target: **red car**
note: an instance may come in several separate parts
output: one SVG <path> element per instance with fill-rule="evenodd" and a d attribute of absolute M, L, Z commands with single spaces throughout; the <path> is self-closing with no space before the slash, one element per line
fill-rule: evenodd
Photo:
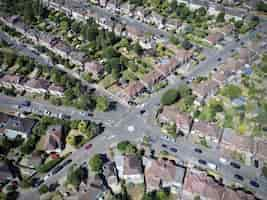
<path fill-rule="evenodd" d="M 85 149 L 88 150 L 92 147 L 92 144 L 87 144 L 86 146 L 85 144 Z"/>

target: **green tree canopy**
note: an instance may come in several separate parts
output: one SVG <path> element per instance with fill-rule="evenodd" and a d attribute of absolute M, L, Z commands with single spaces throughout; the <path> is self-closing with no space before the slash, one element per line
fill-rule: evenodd
<path fill-rule="evenodd" d="M 94 172 L 100 172 L 102 170 L 103 162 L 102 158 L 100 154 L 95 154 L 89 161 L 89 165 L 90 169 Z"/>
<path fill-rule="evenodd" d="M 178 91 L 174 89 L 171 89 L 167 91 L 162 95 L 161 100 L 161 104 L 164 105 L 170 105 L 176 102 L 180 97 L 180 95 Z"/>

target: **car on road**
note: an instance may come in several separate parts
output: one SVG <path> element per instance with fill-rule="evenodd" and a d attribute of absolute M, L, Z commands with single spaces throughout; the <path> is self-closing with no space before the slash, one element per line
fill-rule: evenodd
<path fill-rule="evenodd" d="M 208 161 L 207 165 L 210 169 L 215 170 L 217 170 L 217 165 L 213 163 L 209 162 Z"/>
<path fill-rule="evenodd" d="M 29 107 L 31 104 L 31 102 L 27 100 L 23 101 L 21 104 L 20 102 L 20 106 Z"/>
<path fill-rule="evenodd" d="M 194 151 L 198 153 L 202 153 L 202 150 L 198 148 L 195 148 Z"/>
<path fill-rule="evenodd" d="M 177 148 L 171 147 L 170 150 L 171 151 L 175 153 L 179 150 L 175 149 Z"/>
<path fill-rule="evenodd" d="M 87 144 L 86 146 L 85 144 L 85 149 L 88 150 L 92 147 L 92 144 Z"/>
<path fill-rule="evenodd" d="M 41 179 L 37 178 L 39 179 L 32 180 L 32 185 L 33 187 L 37 187 L 41 185 L 44 181 L 45 180 Z"/>
<path fill-rule="evenodd" d="M 252 185 L 254 187 L 259 188 L 260 185 L 254 180 L 250 180 L 250 185 Z"/>
<path fill-rule="evenodd" d="M 222 164 L 226 164 L 227 162 L 227 160 L 225 158 L 221 157 L 220 156 L 219 160 Z"/>
<path fill-rule="evenodd" d="M 206 165 L 208 163 L 204 160 L 201 159 L 197 161 L 199 162 L 199 163 L 203 165 Z"/>
<path fill-rule="evenodd" d="M 223 59 L 220 57 L 216 59 L 218 60 L 216 61 L 220 61 L 219 62 Z"/>
<path fill-rule="evenodd" d="M 167 145 L 165 144 L 160 145 L 164 148 L 167 148 Z"/>
<path fill-rule="evenodd" d="M 230 164 L 233 168 L 240 169 L 241 167 L 238 163 L 232 162 L 230 162 Z"/>
<path fill-rule="evenodd" d="M 142 115 L 147 111 L 143 109 L 141 110 L 140 111 L 141 116 Z"/>
<path fill-rule="evenodd" d="M 235 173 L 234 178 L 240 181 L 243 181 L 244 179 L 241 175 L 237 174 L 236 175 Z"/>

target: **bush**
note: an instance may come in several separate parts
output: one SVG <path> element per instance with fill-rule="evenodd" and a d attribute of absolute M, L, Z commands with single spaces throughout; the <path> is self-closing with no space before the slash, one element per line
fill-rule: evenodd
<path fill-rule="evenodd" d="M 178 91 L 174 89 L 169 89 L 171 90 L 166 91 L 161 98 L 161 104 L 164 105 L 170 105 L 176 102 L 180 97 L 180 96 Z"/>
<path fill-rule="evenodd" d="M 103 161 L 100 154 L 95 154 L 89 161 L 89 165 L 91 170 L 94 172 L 100 172 L 102 170 L 103 162 Z"/>
<path fill-rule="evenodd" d="M 229 85 L 225 87 L 222 92 L 222 95 L 226 96 L 232 99 L 240 97 L 242 92 L 240 88 L 238 86 L 234 85 Z"/>
<path fill-rule="evenodd" d="M 48 192 L 49 190 L 47 185 L 43 184 L 39 189 L 40 190 L 38 190 L 40 194 L 44 194 Z"/>
<path fill-rule="evenodd" d="M 57 159 L 48 161 L 48 162 L 38 167 L 37 170 L 39 173 L 45 173 L 47 172 L 62 161 L 64 158 L 59 158 Z"/>

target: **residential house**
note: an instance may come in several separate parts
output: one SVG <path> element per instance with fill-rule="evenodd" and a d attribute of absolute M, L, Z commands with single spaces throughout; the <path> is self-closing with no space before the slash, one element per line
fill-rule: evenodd
<path fill-rule="evenodd" d="M 216 33 L 210 33 L 207 37 L 206 39 L 209 44 L 214 45 L 218 44 L 218 43 L 224 39 L 224 35 L 223 34 L 219 32 L 214 32 Z"/>
<path fill-rule="evenodd" d="M 156 41 L 152 38 L 148 37 L 144 37 L 139 39 L 139 43 L 142 48 L 147 50 L 152 49 L 154 49 L 156 46 Z"/>
<path fill-rule="evenodd" d="M 180 131 L 186 135 L 188 135 L 192 126 L 193 120 L 191 116 L 185 113 L 183 113 L 179 112 L 178 114 L 177 112 L 176 121 L 176 125 L 177 131 Z"/>
<path fill-rule="evenodd" d="M 219 85 L 216 81 L 212 80 L 207 80 L 209 81 L 204 81 L 200 83 L 196 84 L 193 85 L 192 89 L 192 93 L 197 96 L 197 97 L 194 103 L 198 105 L 201 105 L 204 101 L 208 100 L 208 99 L 216 94 L 218 90 L 219 86 Z"/>
<path fill-rule="evenodd" d="M 223 149 L 224 154 L 228 153 L 230 158 L 235 152 L 237 152 L 241 153 L 241 155 L 245 156 L 244 158 L 246 159 L 247 163 L 249 163 L 251 159 L 253 151 L 254 146 L 254 142 L 252 137 L 243 135 L 239 135 L 236 133 L 234 133 L 232 129 L 228 129 L 228 128 L 224 130 L 221 138 L 220 145 L 221 149 Z"/>
<path fill-rule="evenodd" d="M 31 79 L 29 80 L 24 84 L 25 88 L 26 91 L 32 93 L 40 93 L 40 94 L 48 92 L 48 89 L 50 85 L 48 81 L 44 79 Z"/>
<path fill-rule="evenodd" d="M 252 195 L 244 192 L 245 191 L 239 190 L 233 190 L 225 186 L 218 183 L 211 177 L 206 175 L 205 172 L 196 171 L 190 170 L 187 174 L 185 178 L 183 189 L 183 194 L 182 199 L 194 199 L 197 195 L 198 197 L 199 195 L 200 199 L 212 200 L 231 200 L 229 199 L 236 200 L 253 200 L 257 199 Z"/>
<path fill-rule="evenodd" d="M 42 45 L 50 49 L 51 48 L 53 48 L 53 46 L 57 41 L 59 39 L 54 36 L 49 34 L 50 33 L 41 32 L 39 35 L 39 41 L 40 45 Z"/>
<path fill-rule="evenodd" d="M 176 31 L 182 24 L 182 22 L 176 19 L 170 18 L 169 19 L 167 18 L 165 22 L 165 26 L 168 31 L 173 31 L 171 30 Z"/>
<path fill-rule="evenodd" d="M 4 134 L 5 127 L 10 117 L 8 114 L 2 113 L 0 111 L 0 134 Z"/>
<path fill-rule="evenodd" d="M 223 36 L 227 36 L 233 33 L 234 29 L 234 25 L 231 24 L 227 24 L 222 27 L 221 32 L 225 35 Z"/>
<path fill-rule="evenodd" d="M 192 119 L 188 114 L 180 112 L 177 106 L 173 106 L 164 106 L 162 111 L 159 115 L 158 118 L 161 123 L 171 123 L 171 122 L 176 124 L 177 132 L 180 131 L 187 135 L 189 132 L 191 128 L 192 124 Z"/>
<path fill-rule="evenodd" d="M 185 173 L 185 169 L 182 167 L 174 165 L 171 161 L 167 160 L 156 160 L 144 157 L 143 161 L 145 165 L 145 172 L 146 192 L 151 192 L 160 190 L 162 188 L 170 188 L 171 192 L 176 193 L 180 191 L 182 187 L 184 177 Z"/>
<path fill-rule="evenodd" d="M 119 184 L 119 179 L 115 163 L 110 161 L 106 163 L 105 163 L 103 167 L 103 174 L 105 178 L 106 183 L 113 193 L 120 193 L 121 189 L 120 182 Z"/>
<path fill-rule="evenodd" d="M 69 59 L 72 63 L 76 65 L 81 66 L 86 62 L 87 58 L 86 54 L 84 52 L 78 51 L 71 51 L 69 55 Z"/>
<path fill-rule="evenodd" d="M 178 66 L 179 64 L 178 60 L 174 57 L 171 57 L 173 58 L 161 60 L 159 64 L 157 65 L 156 65 L 155 69 L 164 76 L 166 77 L 172 73 Z"/>
<path fill-rule="evenodd" d="M 127 102 L 133 99 L 144 91 L 145 89 L 144 85 L 139 81 L 135 81 L 137 82 L 131 82 L 128 86 L 128 87 L 124 89 L 124 98 Z"/>
<path fill-rule="evenodd" d="M 21 136 L 22 138 L 26 138 L 32 133 L 32 129 L 34 126 L 36 122 L 34 120 L 27 118 L 10 117 L 7 122 L 5 127 L 4 134 L 5 135 L 10 138 L 14 138 L 17 136 Z"/>
<path fill-rule="evenodd" d="M 190 60 L 193 56 L 193 52 L 189 50 L 181 49 L 177 49 L 175 52 L 175 58 L 176 58 L 178 63 L 183 64 L 184 64 L 190 61 Z"/>
<path fill-rule="evenodd" d="M 141 28 L 143 27 L 139 27 L 130 25 L 126 25 L 126 27 L 127 37 L 128 37 L 136 41 L 145 37 L 145 31 Z"/>
<path fill-rule="evenodd" d="M 15 75 L 11 75 L 8 74 L 4 75 L 4 76 L 0 78 L 0 86 L 11 89 L 14 87 L 16 90 L 20 91 L 24 90 L 24 88 L 23 83 L 25 79 L 24 80 L 21 76 Z"/>
<path fill-rule="evenodd" d="M 99 0 L 99 5 L 102 7 L 106 7 L 108 0 Z"/>
<path fill-rule="evenodd" d="M 164 76 L 160 73 L 154 70 L 145 75 L 141 81 L 146 87 L 147 89 L 151 91 L 153 90 L 153 86 L 159 82 L 160 81 L 164 79 Z"/>
<path fill-rule="evenodd" d="M 90 73 L 92 74 L 94 79 L 98 79 L 99 77 L 103 75 L 104 71 L 104 66 L 101 64 L 97 62 L 93 61 L 91 62 L 87 62 L 84 64 L 84 68 L 85 72 Z"/>
<path fill-rule="evenodd" d="M 177 115 L 177 113 L 179 113 L 178 107 L 173 105 L 169 106 L 164 106 L 161 112 L 158 117 L 160 123 L 171 123 L 171 122 L 175 123 Z"/>
<path fill-rule="evenodd" d="M 142 162 L 140 158 L 138 156 L 134 155 L 119 156 L 117 155 L 114 160 L 115 160 L 116 165 L 120 179 L 123 179 L 127 182 L 125 183 L 130 183 L 139 184 L 144 182 L 144 178 L 142 166 Z"/>
<path fill-rule="evenodd" d="M 260 161 L 267 162 L 267 141 L 266 139 L 264 140 L 258 140 L 255 142 L 254 151 L 255 158 Z"/>
<path fill-rule="evenodd" d="M 149 16 L 150 23 L 151 23 L 155 25 L 159 28 L 162 29 L 164 26 L 164 21 L 163 23 L 164 19 L 163 16 L 162 16 L 154 11 L 152 11 Z"/>
<path fill-rule="evenodd" d="M 132 16 L 132 13 L 135 7 L 135 5 L 133 4 L 128 3 L 130 2 L 125 2 L 120 5 L 120 10 L 122 14 L 126 14 L 127 15 Z"/>
<path fill-rule="evenodd" d="M 207 176 L 204 172 L 199 172 L 189 171 L 186 176 L 185 179 L 183 189 L 183 198 L 186 199 L 192 199 L 196 196 L 200 196 L 201 199 L 216 200 L 220 200 L 223 195 L 224 191 L 224 187 L 219 184 L 212 179 L 212 178 Z"/>
<path fill-rule="evenodd" d="M 112 31 L 114 26 L 114 21 L 107 17 L 102 17 L 98 19 L 97 18 L 97 22 L 100 26 L 109 31 Z"/>
<path fill-rule="evenodd" d="M 248 48 L 245 48 L 243 47 L 239 49 L 239 59 L 245 63 L 248 64 L 250 64 L 254 55 L 253 54 Z"/>
<path fill-rule="evenodd" d="M 35 151 L 31 154 L 23 157 L 20 162 L 20 166 L 24 166 L 20 168 L 22 174 L 24 175 L 31 176 L 35 173 L 37 168 L 42 164 L 42 160 L 41 153 Z"/>
<path fill-rule="evenodd" d="M 117 11 L 118 7 L 118 1 L 116 0 L 109 0 L 106 5 L 106 8 L 112 12 L 113 12 Z"/>
<path fill-rule="evenodd" d="M 201 139 L 201 138 L 205 139 L 208 143 L 217 145 L 219 143 L 222 131 L 214 124 L 209 122 L 203 121 L 195 120 L 193 124 L 191 132 L 191 136 L 196 137 Z"/>
<path fill-rule="evenodd" d="M 228 79 L 233 75 L 232 71 L 231 71 L 228 69 L 223 69 L 223 70 L 215 72 L 212 76 L 212 80 L 216 82 L 221 87 L 226 84 L 228 83 Z"/>
<path fill-rule="evenodd" d="M 125 25 L 121 23 L 116 23 L 114 29 L 114 33 L 119 36 L 125 36 L 126 35 L 125 30 Z"/>
<path fill-rule="evenodd" d="M 53 51 L 60 55 L 62 57 L 67 59 L 69 58 L 69 54 L 70 54 L 72 50 L 70 46 L 63 41 L 59 39 L 53 47 Z"/>
<path fill-rule="evenodd" d="M 13 174 L 12 174 L 10 169 L 8 165 L 7 166 L 6 162 L 2 161 L 0 161 L 0 183 L 3 183 L 7 180 L 11 180 L 13 178 Z"/>
<path fill-rule="evenodd" d="M 62 97 L 64 96 L 64 88 L 60 86 L 53 84 L 51 84 L 48 89 L 48 92 L 53 95 L 55 96 Z"/>
<path fill-rule="evenodd" d="M 138 7 L 136 7 L 134 11 L 134 15 L 137 20 L 144 21 L 145 18 L 147 14 L 147 12 L 144 7 L 140 6 Z"/>
<path fill-rule="evenodd" d="M 62 151 L 63 147 L 63 129 L 62 125 L 52 125 L 47 128 L 46 135 L 44 136 L 43 149 L 46 153 L 53 153 L 51 152 L 59 153 Z"/>

